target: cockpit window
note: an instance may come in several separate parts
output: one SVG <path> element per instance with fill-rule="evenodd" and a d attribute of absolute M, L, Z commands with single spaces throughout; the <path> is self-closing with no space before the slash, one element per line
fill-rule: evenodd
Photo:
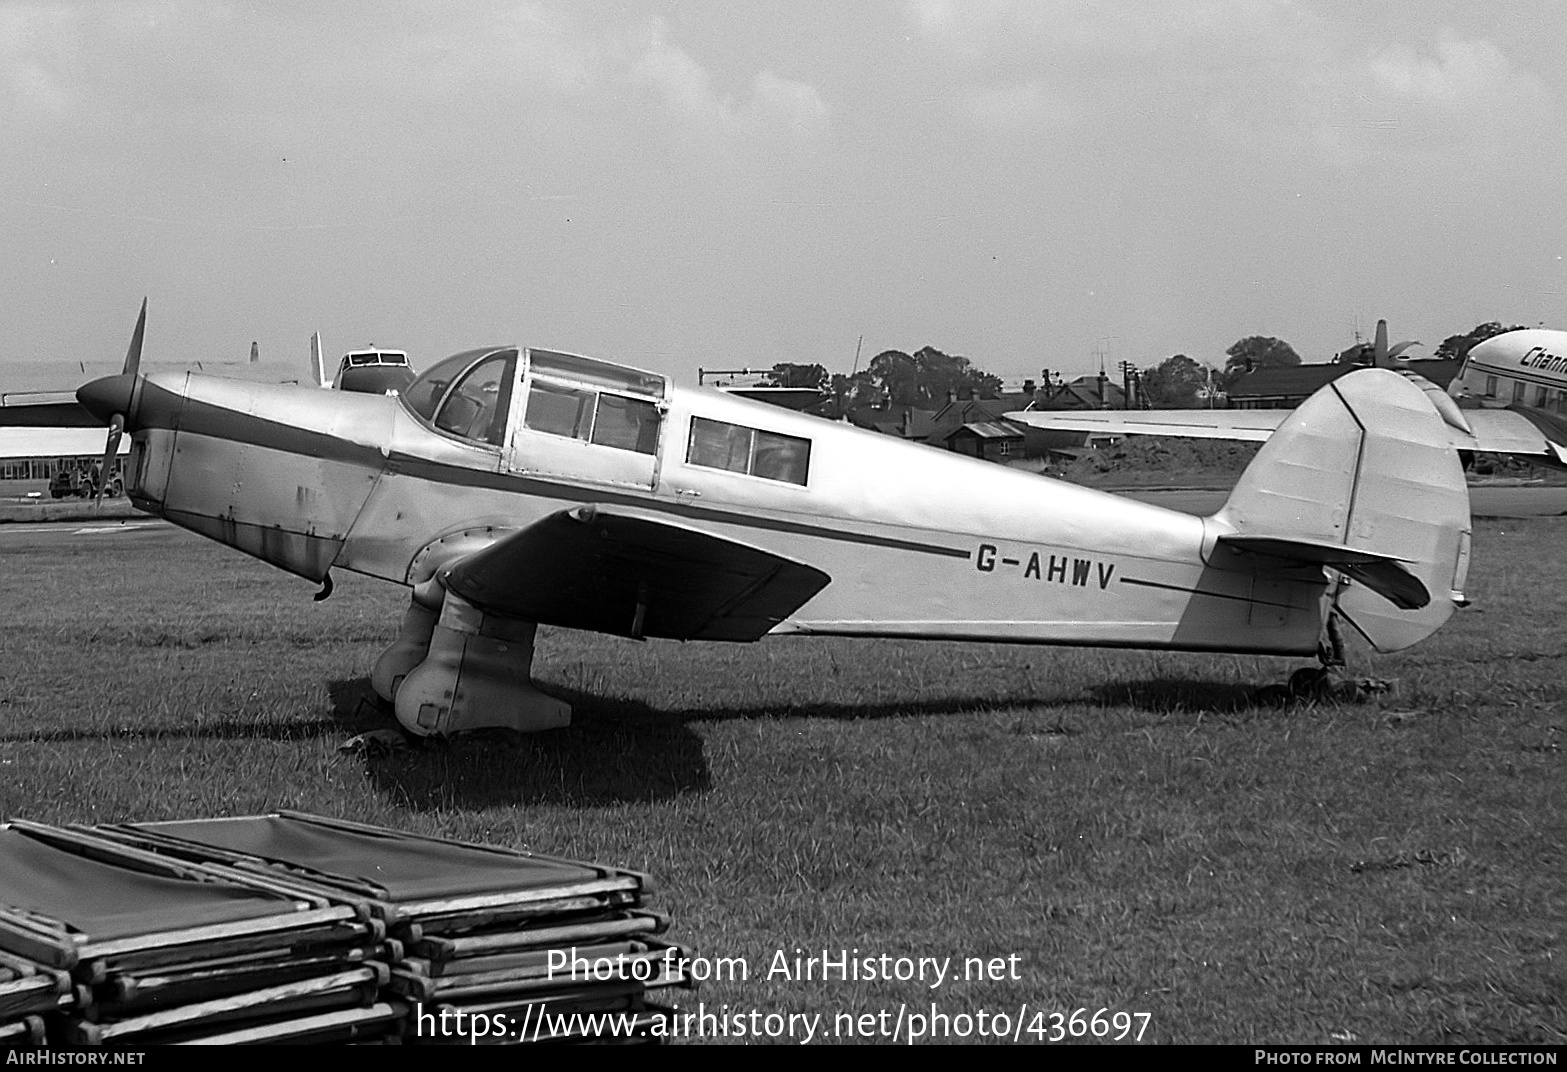
<path fill-rule="evenodd" d="M 577 439 L 587 439 L 592 422 L 595 392 L 563 385 L 553 384 L 535 379 L 532 386 L 525 417 L 525 426 L 534 430 Z"/>
<path fill-rule="evenodd" d="M 523 424 L 530 430 L 581 440 L 596 445 L 650 455 L 656 453 L 662 416 L 656 401 L 664 397 L 666 381 L 662 376 L 587 358 L 551 351 L 533 349 L 529 351 L 530 387 Z"/>
<path fill-rule="evenodd" d="M 467 439 L 485 442 L 495 446 L 502 446 L 510 403 L 511 387 L 515 374 L 516 351 L 504 351 L 485 358 L 463 375 L 442 402 L 433 423 L 439 429 Z"/>
<path fill-rule="evenodd" d="M 486 348 L 464 352 L 444 360 L 417 377 L 401 395 L 404 404 L 414 413 L 443 432 L 463 438 L 496 446 L 502 446 L 518 357 L 517 349 Z"/>

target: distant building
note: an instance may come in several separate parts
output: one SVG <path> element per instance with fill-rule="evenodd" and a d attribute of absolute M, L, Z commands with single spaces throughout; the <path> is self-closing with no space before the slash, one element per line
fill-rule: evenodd
<path fill-rule="evenodd" d="M 1242 374 L 1231 382 L 1227 390 L 1230 408 L 1255 409 L 1294 409 L 1319 388 L 1366 365 L 1336 361 L 1335 363 L 1261 367 Z M 1431 359 L 1398 363 L 1398 368 L 1409 370 L 1431 381 L 1444 390 L 1459 371 L 1462 361 L 1454 359 Z"/>
<path fill-rule="evenodd" d="M 1032 408 L 1044 410 L 1125 409 L 1127 405 L 1127 396 L 1122 386 L 1103 375 L 1085 375 L 1065 383 L 1053 384 L 1036 392 Z M 1015 409 L 1027 408 L 1018 405 Z"/>
<path fill-rule="evenodd" d="M 985 460 L 1003 463 L 1024 456 L 1025 428 L 1010 421 L 980 421 L 963 424 L 944 438 L 948 450 Z"/>

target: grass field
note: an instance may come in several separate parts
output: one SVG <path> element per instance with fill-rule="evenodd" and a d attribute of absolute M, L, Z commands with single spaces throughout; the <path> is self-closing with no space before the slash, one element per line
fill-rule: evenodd
<path fill-rule="evenodd" d="M 1394 688 L 1364 705 L 1253 706 L 1250 688 L 1279 681 L 1297 664 L 1281 660 L 942 643 L 780 640 L 745 646 L 631 642 L 542 629 L 535 676 L 577 708 L 570 730 L 527 738 L 485 737 L 367 757 L 337 750 L 354 733 L 389 724 L 370 702 L 366 676 L 404 609 L 403 590 L 344 574 L 331 601 L 312 603 L 313 587 L 197 537 L 150 534 L 9 537 L 0 587 L 0 813 L 50 822 L 153 820 L 292 808 L 647 869 L 676 939 L 747 979 L 711 979 L 696 996 L 710 1011 L 824 1014 L 818 1038 L 846 1014 L 921 1012 L 1005 1014 L 1027 1042 L 1076 1010 L 1148 1014 L 1143 1042 L 1561 1043 L 1567 1040 L 1567 792 L 1564 787 L 1567 580 L 1562 521 L 1477 522 L 1469 607 L 1432 640 L 1398 657 L 1358 658 L 1354 671 L 1392 680 Z M 855 958 L 952 958 L 946 982 L 793 979 L 768 969 L 825 951 Z M 968 958 L 1001 958 L 999 978 L 958 979 Z"/>

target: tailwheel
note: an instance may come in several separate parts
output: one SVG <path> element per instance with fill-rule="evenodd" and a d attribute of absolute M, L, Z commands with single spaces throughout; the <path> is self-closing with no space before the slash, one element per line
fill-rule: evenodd
<path fill-rule="evenodd" d="M 1277 706 L 1333 700 L 1354 699 L 1359 695 L 1358 683 L 1340 678 L 1333 667 L 1324 666 L 1300 667 L 1293 672 L 1286 683 L 1268 685 L 1255 690 L 1253 703 Z"/>
<path fill-rule="evenodd" d="M 1334 695 L 1338 683 L 1332 666 L 1326 664 L 1318 667 L 1303 667 L 1291 674 L 1287 687 L 1288 693 L 1291 698 L 1299 700 L 1318 700 L 1330 698 Z"/>

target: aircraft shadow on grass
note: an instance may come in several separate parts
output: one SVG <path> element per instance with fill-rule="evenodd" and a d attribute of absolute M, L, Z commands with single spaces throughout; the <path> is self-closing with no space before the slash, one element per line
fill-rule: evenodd
<path fill-rule="evenodd" d="M 880 720 L 1024 710 L 1059 712 L 1072 707 L 1121 706 L 1162 714 L 1229 714 L 1272 707 L 1254 700 L 1255 689 L 1236 683 L 1186 679 L 1160 679 L 1099 686 L 1088 693 L 1037 700 L 1017 697 L 951 697 L 871 703 L 829 703 L 659 710 L 637 700 L 612 699 L 558 686 L 549 690 L 579 713 L 571 729 L 554 734 L 526 735 L 490 730 L 451 738 L 416 739 L 409 747 L 367 751 L 362 758 L 368 776 L 379 793 L 409 810 L 472 809 L 524 803 L 584 806 L 666 800 L 712 788 L 702 738 L 689 727 L 693 723 L 770 719 Z M 342 732 L 359 733 L 388 728 L 389 717 L 366 678 L 332 682 L 333 719 Z"/>
<path fill-rule="evenodd" d="M 1141 711 L 1157 713 L 1195 713 L 1224 715 L 1253 710 L 1268 710 L 1278 705 L 1259 697 L 1259 690 L 1252 686 L 1234 682 L 1179 678 L 1158 678 L 1138 681 L 1109 682 L 1093 687 L 1090 692 L 1094 702 L 1104 706 L 1128 706 Z"/>
<path fill-rule="evenodd" d="M 582 716 L 568 733 L 523 735 L 501 730 L 484 730 L 454 737 L 417 740 L 411 747 L 367 750 L 361 757 L 374 788 L 396 805 L 418 811 L 456 808 L 471 809 L 527 803 L 583 806 L 667 800 L 712 787 L 701 738 L 680 719 L 635 701 L 609 700 L 567 690 L 553 690 L 578 705 Z M 336 723 L 340 731 L 362 733 L 395 725 L 366 677 L 330 684 Z"/>

